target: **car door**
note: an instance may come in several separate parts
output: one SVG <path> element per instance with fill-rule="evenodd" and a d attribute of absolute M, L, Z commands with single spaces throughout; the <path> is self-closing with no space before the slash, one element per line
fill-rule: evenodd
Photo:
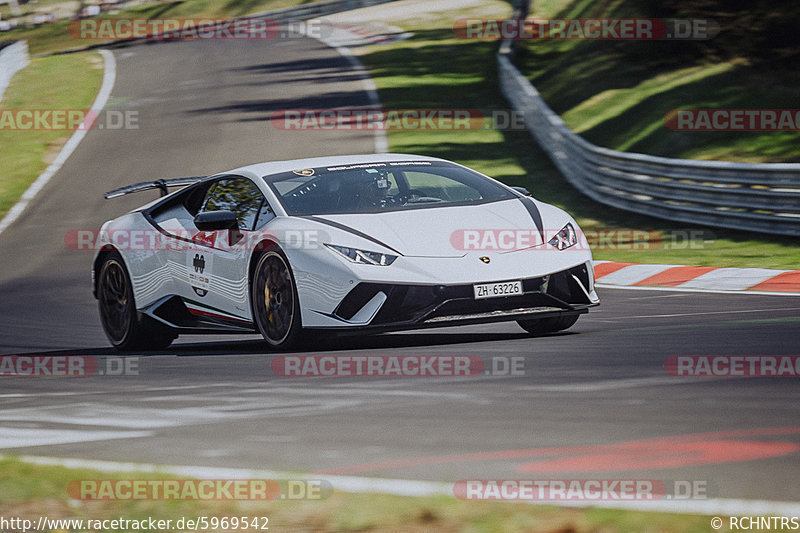
<path fill-rule="evenodd" d="M 248 263 L 251 247 L 257 243 L 251 233 L 275 216 L 264 196 L 255 183 L 246 177 L 228 176 L 216 180 L 208 189 L 198 213 L 218 211 L 232 211 L 238 220 L 238 230 L 220 230 L 211 232 L 198 230 L 194 238 L 195 246 L 187 249 L 185 255 L 186 279 L 189 290 L 184 291 L 184 300 L 192 313 L 201 315 L 208 319 L 237 324 L 251 321 L 248 290 Z"/>

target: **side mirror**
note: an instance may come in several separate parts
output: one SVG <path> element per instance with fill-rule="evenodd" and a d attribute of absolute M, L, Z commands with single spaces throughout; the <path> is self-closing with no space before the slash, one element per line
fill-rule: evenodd
<path fill-rule="evenodd" d="M 222 210 L 218 211 L 200 212 L 194 219 L 195 226 L 202 231 L 233 230 L 238 230 L 238 220 L 236 215 L 232 212 L 228 210 Z"/>
<path fill-rule="evenodd" d="M 511 186 L 512 189 L 526 196 L 532 196 L 532 195 L 526 188 L 519 186 Z"/>

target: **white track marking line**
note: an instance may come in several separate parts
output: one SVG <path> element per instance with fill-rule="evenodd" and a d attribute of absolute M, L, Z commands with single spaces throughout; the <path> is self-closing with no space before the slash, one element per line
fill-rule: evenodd
<path fill-rule="evenodd" d="M 0 394 L 0 398 L 27 397 L 33 398 L 50 397 L 100 395 L 117 394 L 119 389 L 113 388 L 101 390 L 84 390 L 57 392 L 55 391 L 38 391 L 30 393 L 14 393 Z M 233 388 L 245 386 L 241 383 L 209 383 L 211 384 L 179 386 L 149 387 L 144 386 L 140 387 L 133 387 L 127 390 L 133 393 L 163 392 L 196 389 L 200 389 L 207 390 L 211 388 L 217 388 L 223 391 L 227 391 Z M 149 398 L 143 398 L 139 401 L 150 401 Z M 174 394 L 171 398 L 175 398 Z"/>
<path fill-rule="evenodd" d="M 470 401 L 481 403 L 481 399 L 470 393 L 434 391 L 402 390 L 386 390 L 382 388 L 363 389 L 354 387 L 350 388 L 327 387 L 323 388 L 307 389 L 296 389 L 284 387 L 274 387 L 269 389 L 269 391 L 276 394 L 292 394 L 306 396 L 339 396 L 346 395 L 376 397 L 374 396 L 397 397 L 428 398 L 435 398 Z M 348 384 L 341 384 L 346 387 Z"/>
<path fill-rule="evenodd" d="M 152 432 L 146 431 L 128 431 L 88 430 L 38 429 L 1 426 L 3 431 L 0 437 L 0 449 L 7 448 L 25 448 L 37 446 L 46 446 L 60 444 L 68 444 L 109 440 L 148 437 L 153 436 Z"/>
<path fill-rule="evenodd" d="M 131 472 L 162 473 L 204 479 L 298 479 L 327 481 L 337 490 L 353 493 L 372 493 L 414 497 L 423 497 L 439 495 L 454 496 L 452 483 L 412 480 L 306 474 L 265 470 L 192 466 L 161 465 L 36 456 L 18 456 L 18 460 L 28 463 L 49 466 L 62 466 L 68 468 L 85 468 L 108 472 Z M 636 511 L 647 511 L 731 516 L 754 515 L 800 516 L 800 503 L 760 500 L 721 499 L 716 498 L 704 500 L 611 501 L 589 501 L 573 502 L 557 501 L 523 502 L 538 505 L 569 507 L 597 507 Z"/>
<path fill-rule="evenodd" d="M 354 66 L 363 72 L 364 76 L 361 80 L 372 106 L 377 109 L 381 109 L 381 102 L 377 88 L 368 70 L 358 58 L 352 54 L 349 48 L 336 46 L 335 50 L 349 61 Z M 388 139 L 385 130 L 376 127 L 375 132 L 375 153 L 388 153 Z M 329 44 L 323 40 L 322 43 Z"/>
<path fill-rule="evenodd" d="M 800 297 L 800 293 L 763 291 L 741 290 L 708 289 L 696 288 L 661 287 L 631 286 L 614 285 L 602 283 L 596 283 L 596 287 L 604 289 L 638 290 L 653 291 L 667 291 L 716 294 L 760 295 L 765 296 L 789 296 Z"/>
<path fill-rule="evenodd" d="M 19 200 L 8 212 L 0 223 L 0 234 L 20 216 L 27 206 L 40 191 L 58 171 L 77 147 L 89 130 L 85 129 L 77 129 L 64 146 L 56 158 L 38 178 L 32 183 Z M 99 50 L 104 60 L 104 73 L 101 88 L 90 110 L 97 116 L 107 103 L 114 85 L 116 76 L 116 64 L 113 54 L 107 50 Z"/>
<path fill-rule="evenodd" d="M 381 102 L 377 88 L 368 70 L 360 60 L 353 54 L 349 48 L 337 45 L 333 42 L 323 38 L 311 35 L 303 29 L 297 30 L 307 37 L 314 39 L 328 47 L 332 48 L 343 57 L 356 69 L 361 72 L 362 76 L 361 82 L 370 102 L 370 105 L 377 109 L 381 109 Z M 376 127 L 374 140 L 375 144 L 375 153 L 388 153 L 388 139 L 385 131 Z"/>
<path fill-rule="evenodd" d="M 626 298 L 627 301 L 642 300 L 649 300 L 665 298 L 676 298 L 674 297 L 684 298 L 689 295 L 685 293 L 679 293 L 677 294 L 672 294 L 653 296 L 634 297 L 630 297 Z"/>
<path fill-rule="evenodd" d="M 40 423 L 67 424 L 78 426 L 94 426 L 140 430 L 171 428 L 253 418 L 319 416 L 344 409 L 352 409 L 362 407 L 366 401 L 353 398 L 316 398 L 290 401 L 277 396 L 269 399 L 246 399 L 235 404 L 226 403 L 210 408 L 203 406 L 149 408 L 136 405 L 105 404 L 101 407 L 86 403 L 64 404 L 56 407 L 46 406 L 13 408 L 0 411 L 0 424 Z M 195 398 L 178 398 L 179 402 L 199 401 Z"/>
<path fill-rule="evenodd" d="M 800 307 L 794 307 L 792 308 L 781 308 L 761 309 L 743 310 L 721 311 L 686 313 L 647 315 L 636 315 L 615 317 L 617 318 L 614 320 L 625 320 L 635 318 L 668 318 L 675 317 L 698 316 L 710 315 L 727 314 L 763 313 L 767 312 L 784 311 L 800 311 Z M 606 317 L 606 319 L 610 319 L 610 317 Z"/>
<path fill-rule="evenodd" d="M 675 377 L 666 376 L 664 377 L 653 377 L 598 381 L 560 385 L 539 385 L 521 386 L 515 387 L 515 390 L 538 392 L 596 392 L 610 390 L 614 390 L 660 386 L 684 385 L 698 383 L 706 381 L 719 381 L 722 379 L 718 377 L 684 379 L 682 380 Z"/>

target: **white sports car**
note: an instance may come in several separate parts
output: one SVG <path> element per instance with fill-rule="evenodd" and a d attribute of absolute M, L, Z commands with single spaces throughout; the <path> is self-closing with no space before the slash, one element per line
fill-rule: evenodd
<path fill-rule="evenodd" d="M 111 343 L 120 350 L 165 348 L 181 333 L 260 333 L 272 349 L 287 349 L 307 330 L 364 333 L 514 320 L 532 335 L 564 330 L 597 303 L 589 245 L 575 221 L 564 211 L 531 198 L 524 189 L 511 187 L 453 162 L 415 155 L 380 154 L 327 157 L 257 164 L 211 176 L 141 183 L 106 193 L 107 198 L 147 189 L 160 188 L 164 197 L 102 225 L 93 267 L 93 288 L 104 329 Z M 189 184 L 180 190 L 167 195 L 167 187 Z"/>

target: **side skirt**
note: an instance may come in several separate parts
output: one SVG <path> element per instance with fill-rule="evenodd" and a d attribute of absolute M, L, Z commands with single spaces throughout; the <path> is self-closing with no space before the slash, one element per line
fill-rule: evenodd
<path fill-rule="evenodd" d="M 181 333 L 236 334 L 253 334 L 257 333 L 255 326 L 251 321 L 232 315 L 223 311 L 192 300 L 175 295 L 171 295 L 161 298 L 139 312 Z"/>

